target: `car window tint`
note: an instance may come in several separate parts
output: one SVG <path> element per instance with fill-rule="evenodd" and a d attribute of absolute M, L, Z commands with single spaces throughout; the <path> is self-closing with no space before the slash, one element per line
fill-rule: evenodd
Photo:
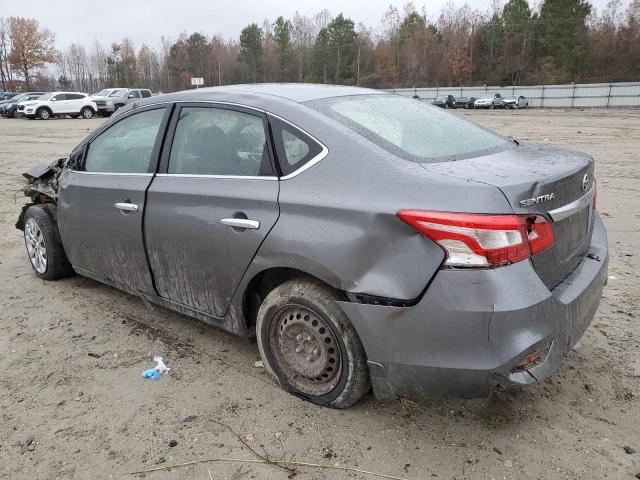
<path fill-rule="evenodd" d="M 237 111 L 205 107 L 185 107 L 181 109 L 174 136 L 169 159 L 168 173 L 179 174 L 249 176 L 271 175 L 272 171 L 266 141 L 267 137 L 264 120 L 257 116 Z"/>
<path fill-rule="evenodd" d="M 164 107 L 137 113 L 129 116 L 119 121 L 95 138 L 90 144 L 86 157 L 84 170 L 88 172 L 127 173 L 147 173 L 154 145 L 165 111 Z"/>
<path fill-rule="evenodd" d="M 51 99 L 51 101 L 61 101 L 66 99 L 67 97 L 67 95 L 65 94 L 60 94 L 53 96 Z"/>
<path fill-rule="evenodd" d="M 129 96 L 132 98 L 140 98 L 140 93 L 136 90 L 132 90 L 134 91 L 129 92 Z"/>
<path fill-rule="evenodd" d="M 66 94 L 67 100 L 76 100 L 84 98 L 84 95 L 76 94 Z"/>
<path fill-rule="evenodd" d="M 143 98 L 146 98 L 151 97 L 151 92 L 147 90 L 142 90 L 141 93 Z"/>
<path fill-rule="evenodd" d="M 287 175 L 298 169 L 322 152 L 322 146 L 317 142 L 300 130 L 276 118 L 270 118 L 274 137 L 276 154 L 278 159 L 279 165 L 283 175 Z"/>

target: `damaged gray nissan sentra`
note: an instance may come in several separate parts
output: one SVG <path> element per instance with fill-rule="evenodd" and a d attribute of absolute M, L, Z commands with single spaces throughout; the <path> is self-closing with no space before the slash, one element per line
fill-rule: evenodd
<path fill-rule="evenodd" d="M 54 280 L 76 272 L 239 335 L 255 337 L 266 368 L 285 390 L 317 404 L 338 408 L 350 407 L 372 387 L 377 399 L 486 396 L 494 387 L 530 384 L 552 374 L 594 318 L 607 277 L 608 250 L 605 227 L 596 209 L 594 165 L 589 155 L 549 146 L 523 145 L 422 102 L 373 90 L 338 86 L 264 84 L 201 89 L 145 99 L 126 106 L 84 140 L 68 157 L 28 172 L 25 193 L 30 199 L 18 219 L 34 271 L 41 279 Z"/>

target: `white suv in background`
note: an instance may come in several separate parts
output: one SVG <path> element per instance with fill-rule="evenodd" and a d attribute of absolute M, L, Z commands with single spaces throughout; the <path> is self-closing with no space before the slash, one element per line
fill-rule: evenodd
<path fill-rule="evenodd" d="M 23 115 L 28 118 L 37 118 L 45 120 L 55 116 L 70 116 L 74 118 L 81 116 L 86 119 L 92 118 L 97 113 L 97 106 L 93 99 L 85 93 L 75 92 L 53 92 L 44 95 L 33 101 L 24 102 Z"/>

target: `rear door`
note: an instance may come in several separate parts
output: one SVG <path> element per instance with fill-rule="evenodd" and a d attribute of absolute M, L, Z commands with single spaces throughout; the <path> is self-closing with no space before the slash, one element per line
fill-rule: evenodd
<path fill-rule="evenodd" d="M 58 210 L 58 224 L 66 253 L 73 266 L 128 291 L 153 294 L 154 290 L 143 244 L 142 227 L 146 192 L 157 166 L 157 160 L 170 109 L 168 106 L 155 106 L 129 112 L 116 120 L 90 140 L 83 153 L 82 162 L 72 170 L 65 170 L 60 179 Z"/>
<path fill-rule="evenodd" d="M 182 105 L 172 118 L 159 173 L 149 188 L 145 226 L 145 235 L 148 254 L 158 293 L 165 298 L 218 317 L 225 315 L 237 286 L 259 247 L 279 216 L 278 202 L 279 182 L 274 173 L 271 146 L 265 114 L 261 111 L 227 105 L 191 103 Z"/>
<path fill-rule="evenodd" d="M 71 94 L 67 94 L 66 107 L 66 113 L 79 113 L 85 103 L 85 96 L 80 94 L 69 93 Z"/>

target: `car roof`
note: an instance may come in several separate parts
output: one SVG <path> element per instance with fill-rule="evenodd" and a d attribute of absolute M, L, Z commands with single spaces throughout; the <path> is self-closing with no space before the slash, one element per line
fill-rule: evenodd
<path fill-rule="evenodd" d="M 251 96 L 271 100 L 277 97 L 298 103 L 304 103 L 310 101 L 333 97 L 357 95 L 383 94 L 388 93 L 377 90 L 357 87 L 319 84 L 285 83 L 263 83 L 261 84 L 242 84 L 194 89 L 162 96 L 169 101 L 175 99 L 183 100 L 187 95 L 192 101 L 205 100 L 212 100 L 222 94 L 247 94 Z"/>

